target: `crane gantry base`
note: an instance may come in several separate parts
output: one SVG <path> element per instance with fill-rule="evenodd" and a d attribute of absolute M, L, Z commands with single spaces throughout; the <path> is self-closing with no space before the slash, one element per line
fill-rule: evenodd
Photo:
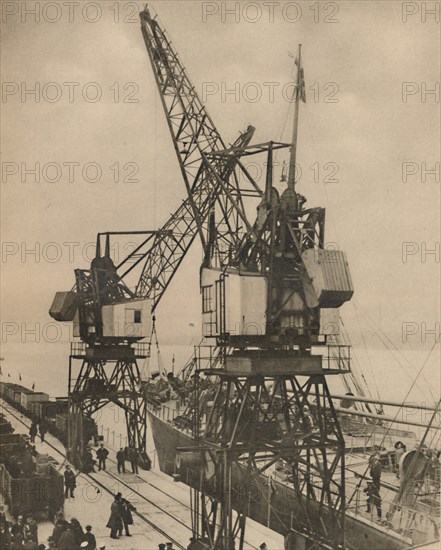
<path fill-rule="evenodd" d="M 149 460 L 146 454 L 147 432 L 147 413 L 145 400 L 140 390 L 141 378 L 137 360 L 147 357 L 145 353 L 136 352 L 133 346 L 102 346 L 87 346 L 81 353 L 77 351 L 70 355 L 69 366 L 69 391 L 68 396 L 69 406 L 68 443 L 69 456 L 72 462 L 78 467 L 82 467 L 88 438 L 83 429 L 83 418 L 92 418 L 98 411 L 111 404 L 115 407 L 113 411 L 115 422 L 124 421 L 127 429 L 127 447 L 138 450 L 144 461 L 144 468 L 150 468 Z M 123 410 L 124 420 L 120 420 L 119 409 Z"/>
<path fill-rule="evenodd" d="M 216 395 L 207 413 L 201 400 L 194 410 L 195 439 L 203 465 L 193 478 L 188 469 L 181 472 L 181 477 L 189 480 L 193 490 L 192 502 L 194 537 L 212 550 L 242 550 L 244 543 L 246 517 L 251 515 L 255 518 L 263 514 L 262 522 L 279 532 L 302 533 L 304 548 L 342 548 L 344 543 L 344 513 L 345 505 L 344 482 L 344 441 L 328 388 L 325 374 L 273 374 L 269 372 L 257 375 L 231 375 L 219 368 L 218 373 L 204 371 L 206 375 L 216 376 Z M 268 487 L 276 479 L 281 468 L 285 471 L 287 481 L 295 490 L 296 497 L 283 517 L 272 515 Z M 264 506 L 261 499 L 268 500 Z"/>

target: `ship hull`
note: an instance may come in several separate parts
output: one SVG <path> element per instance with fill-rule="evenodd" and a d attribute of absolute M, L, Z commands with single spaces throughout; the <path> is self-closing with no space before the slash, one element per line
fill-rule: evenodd
<path fill-rule="evenodd" d="M 303 516 L 305 508 L 311 510 L 311 504 L 304 496 L 302 502 L 291 487 L 278 481 L 270 480 L 265 474 L 259 474 L 248 488 L 250 495 L 247 516 L 284 536 L 289 532 L 289 527 L 292 521 Z M 178 458 L 178 449 L 194 447 L 195 443 L 191 436 L 181 431 L 149 410 L 148 414 L 160 469 L 164 473 L 171 476 L 176 474 L 179 468 L 180 480 L 193 488 L 199 488 L 200 472 L 200 467 L 194 458 L 196 454 L 189 460 L 185 460 L 185 453 Z M 381 526 L 375 525 L 361 517 L 356 517 L 347 512 L 345 520 L 346 524 L 346 547 L 361 550 L 371 550 L 375 548 L 386 550 L 392 550 L 405 548 L 409 547 L 409 540 L 404 540 Z M 240 470 L 233 469 L 233 487 L 240 488 L 244 485 Z M 331 531 L 336 527 L 330 523 L 333 519 L 325 511 L 320 517 L 329 527 Z M 211 492 L 213 488 L 205 488 Z"/>

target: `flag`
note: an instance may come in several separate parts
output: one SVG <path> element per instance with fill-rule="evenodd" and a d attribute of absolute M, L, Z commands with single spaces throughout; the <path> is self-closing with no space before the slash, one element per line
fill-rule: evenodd
<path fill-rule="evenodd" d="M 297 100 L 301 99 L 302 101 L 306 103 L 306 93 L 305 88 L 304 71 L 303 67 L 299 67 L 299 62 L 297 56 L 295 59 L 295 63 L 298 68 L 299 74 L 298 81 L 299 79 L 299 84 L 297 92 Z"/>
<path fill-rule="evenodd" d="M 300 68 L 300 82 L 299 87 L 300 97 L 302 101 L 306 103 L 306 94 L 305 87 L 304 72 L 303 68 Z"/>

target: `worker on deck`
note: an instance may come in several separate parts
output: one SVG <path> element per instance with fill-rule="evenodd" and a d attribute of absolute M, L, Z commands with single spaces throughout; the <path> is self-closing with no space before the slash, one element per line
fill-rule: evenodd
<path fill-rule="evenodd" d="M 370 513 L 371 511 L 371 506 L 375 506 L 377 510 L 377 520 L 381 520 L 382 515 L 382 511 L 381 506 L 382 499 L 380 495 L 379 490 L 376 485 L 372 482 L 368 482 L 364 492 L 367 496 L 367 512 Z"/>
<path fill-rule="evenodd" d="M 311 413 L 309 408 L 306 404 L 303 408 L 304 422 L 303 420 L 304 431 L 307 433 L 312 431 L 314 427 L 314 421 Z"/>
<path fill-rule="evenodd" d="M 170 371 L 167 375 L 167 380 L 169 388 L 168 389 L 168 399 L 176 399 L 181 396 L 182 396 L 184 388 L 184 384 L 179 378 L 175 377 L 173 373 Z"/>
<path fill-rule="evenodd" d="M 394 446 L 395 452 L 395 456 L 394 467 L 397 477 L 398 479 L 399 477 L 399 465 L 401 458 L 406 451 L 407 450 L 406 446 L 403 442 L 399 441 L 397 441 Z"/>
<path fill-rule="evenodd" d="M 380 480 L 382 472 L 382 468 L 380 460 L 380 456 L 378 452 L 377 452 L 372 455 L 370 462 L 370 475 L 372 479 L 373 484 L 375 485 L 379 493 L 381 484 Z"/>

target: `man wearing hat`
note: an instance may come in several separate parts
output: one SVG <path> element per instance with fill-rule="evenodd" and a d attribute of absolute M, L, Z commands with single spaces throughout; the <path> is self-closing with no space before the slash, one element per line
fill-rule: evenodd
<path fill-rule="evenodd" d="M 67 464 L 66 467 L 64 474 L 65 494 L 65 496 L 66 500 L 69 496 L 69 491 L 70 493 L 70 497 L 74 499 L 74 491 L 76 487 L 76 477 L 69 464 Z"/>
<path fill-rule="evenodd" d="M 114 497 L 114 501 L 111 506 L 111 513 L 110 517 L 106 526 L 111 530 L 110 534 L 110 538 L 115 539 L 119 539 L 118 532 L 122 530 L 123 524 L 121 516 L 121 506 L 120 501 L 121 497 L 121 493 L 117 493 Z"/>
<path fill-rule="evenodd" d="M 92 526 L 90 525 L 86 525 L 85 530 L 85 532 L 83 536 L 83 540 L 80 546 L 82 549 L 89 550 L 96 550 L 96 540 L 94 535 L 92 532 Z"/>

